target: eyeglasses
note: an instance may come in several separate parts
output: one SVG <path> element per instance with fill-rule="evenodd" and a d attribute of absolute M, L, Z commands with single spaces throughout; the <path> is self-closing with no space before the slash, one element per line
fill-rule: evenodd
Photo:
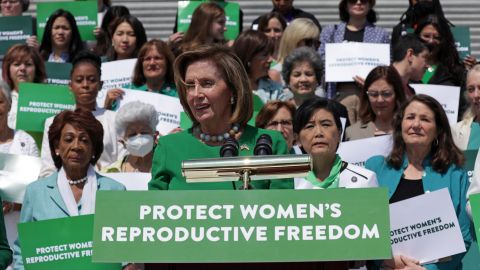
<path fill-rule="evenodd" d="M 269 128 L 277 127 L 279 124 L 283 126 L 292 126 L 292 120 L 281 120 L 279 121 L 274 121 L 270 122 L 265 126 Z"/>
<path fill-rule="evenodd" d="M 428 41 L 430 40 L 434 40 L 440 42 L 441 40 L 441 36 L 436 35 L 428 33 L 425 33 L 420 35 L 421 39 Z"/>
<path fill-rule="evenodd" d="M 367 0 L 348 0 L 348 3 L 352 4 L 356 4 L 357 2 L 361 2 L 360 3 L 365 5 L 366 4 L 370 1 Z"/>
<path fill-rule="evenodd" d="M 308 39 L 304 39 L 300 42 L 303 42 L 303 45 L 307 47 L 315 48 L 317 51 L 320 46 L 320 41 L 318 39 L 314 39 L 310 38 Z"/>
<path fill-rule="evenodd" d="M 12 4 L 12 5 L 17 4 L 21 1 L 17 0 L 2 0 L 0 3 L 3 5 L 5 5 L 9 3 Z"/>
<path fill-rule="evenodd" d="M 368 91 L 366 92 L 369 97 L 375 99 L 379 97 L 379 96 L 383 96 L 381 97 L 385 99 L 391 98 L 394 94 L 393 91 L 388 90 L 385 90 L 381 91 Z"/>

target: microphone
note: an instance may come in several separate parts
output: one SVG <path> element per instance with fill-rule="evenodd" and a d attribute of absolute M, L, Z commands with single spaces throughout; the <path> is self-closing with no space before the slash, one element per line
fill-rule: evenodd
<path fill-rule="evenodd" d="M 262 134 L 257 140 L 254 150 L 254 155 L 272 155 L 272 140 L 270 136 L 266 134 Z"/>
<path fill-rule="evenodd" d="M 233 157 L 238 156 L 239 149 L 239 145 L 237 141 L 233 138 L 231 137 L 226 139 L 224 145 L 221 147 L 220 152 L 220 156 L 223 157 Z"/>

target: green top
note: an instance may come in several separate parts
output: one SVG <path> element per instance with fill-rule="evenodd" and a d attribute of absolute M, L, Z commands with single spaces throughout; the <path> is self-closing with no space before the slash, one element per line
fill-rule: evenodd
<path fill-rule="evenodd" d="M 181 172 L 181 164 L 184 160 L 208 158 L 220 158 L 220 146 L 208 146 L 197 139 L 192 133 L 192 128 L 178 133 L 164 136 L 159 139 L 157 146 L 155 150 L 152 165 L 152 179 L 148 185 L 150 190 L 219 190 L 238 189 L 242 187 L 242 181 L 230 182 L 200 183 L 187 183 Z M 266 133 L 272 137 L 272 149 L 274 155 L 287 154 L 287 144 L 279 132 L 271 130 L 265 130 L 247 125 L 244 130 L 242 135 L 238 142 L 240 147 L 239 152 L 239 156 L 253 156 L 254 147 L 259 136 Z M 274 180 L 252 181 L 251 185 L 256 189 L 281 188 L 293 188 L 293 179 L 286 180 Z"/>
<path fill-rule="evenodd" d="M 0 269 L 5 269 L 11 264 L 12 260 L 12 251 L 10 248 L 7 238 L 4 219 L 3 210 L 1 214 L 0 212 Z M 0 199 L 0 205 L 2 202 L 1 197 Z"/>
<path fill-rule="evenodd" d="M 478 150 L 480 147 L 480 125 L 478 122 L 474 121 L 473 121 L 471 125 L 471 129 L 470 136 L 468 142 L 467 150 L 474 149 L 474 150 Z"/>
<path fill-rule="evenodd" d="M 423 80 L 421 80 L 423 84 L 428 84 L 430 80 L 433 76 L 434 75 L 437 68 L 437 65 L 430 65 L 430 67 L 426 70 L 422 79 Z"/>

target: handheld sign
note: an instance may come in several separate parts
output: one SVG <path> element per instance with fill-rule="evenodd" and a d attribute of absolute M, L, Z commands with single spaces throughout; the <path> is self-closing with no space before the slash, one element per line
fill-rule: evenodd
<path fill-rule="evenodd" d="M 447 188 L 431 192 L 392 204 L 390 206 L 390 232 L 393 255 L 404 255 L 419 260 L 422 264 L 442 258 L 461 253 L 466 251 L 461 229 Z"/>
<path fill-rule="evenodd" d="M 127 59 L 125 60 L 121 60 L 113 61 L 102 63 L 101 69 L 102 73 L 101 80 L 103 81 L 103 85 L 101 90 L 97 96 L 97 104 L 103 107 L 108 89 L 121 88 L 131 83 L 133 72 L 137 59 Z"/>
<path fill-rule="evenodd" d="M 366 161 L 371 157 L 378 155 L 387 156 L 390 152 L 392 148 L 393 144 L 393 140 L 391 135 L 385 135 L 381 136 L 363 139 L 341 142 L 337 152 L 344 161 L 360 166 L 364 167 Z"/>
<path fill-rule="evenodd" d="M 416 94 L 423 94 L 428 95 L 434 98 L 441 104 L 447 115 L 450 125 L 457 123 L 458 111 L 459 107 L 460 95 L 460 87 L 452 86 L 437 85 L 425 84 L 410 84 L 411 87 L 415 89 Z"/>
<path fill-rule="evenodd" d="M 0 55 L 4 55 L 11 46 L 21 43 L 25 43 L 28 38 L 32 35 L 33 31 L 33 24 L 31 16 L 2 16 L 0 19 Z"/>
<path fill-rule="evenodd" d="M 386 65 L 390 64 L 390 44 L 367 43 L 350 42 L 346 43 L 326 43 L 325 60 L 325 64 L 326 82 L 354 82 L 353 77 L 358 75 L 359 76 L 365 78 L 371 70 L 377 66 Z"/>

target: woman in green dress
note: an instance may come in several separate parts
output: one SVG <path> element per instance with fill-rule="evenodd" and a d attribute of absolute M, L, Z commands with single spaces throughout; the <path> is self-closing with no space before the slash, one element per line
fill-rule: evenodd
<path fill-rule="evenodd" d="M 252 93 L 248 83 L 248 77 L 240 61 L 231 50 L 222 46 L 208 46 L 184 53 L 177 58 L 174 68 L 176 76 L 175 80 L 180 100 L 185 111 L 193 123 L 192 128 L 173 134 L 161 137 L 155 150 L 152 169 L 152 179 L 149 184 L 149 190 L 165 190 L 172 189 L 193 190 L 238 189 L 242 186 L 241 182 L 193 183 L 187 183 L 181 172 L 181 164 L 183 160 L 221 157 L 219 151 L 227 138 L 233 138 L 239 143 L 239 156 L 252 156 L 255 144 L 260 135 L 267 134 L 272 138 L 272 154 L 287 154 L 287 145 L 280 132 L 260 129 L 247 125 L 253 113 Z M 276 180 L 271 183 L 273 188 L 293 187 L 293 180 Z M 270 181 L 252 181 L 253 188 L 270 188 Z"/>

